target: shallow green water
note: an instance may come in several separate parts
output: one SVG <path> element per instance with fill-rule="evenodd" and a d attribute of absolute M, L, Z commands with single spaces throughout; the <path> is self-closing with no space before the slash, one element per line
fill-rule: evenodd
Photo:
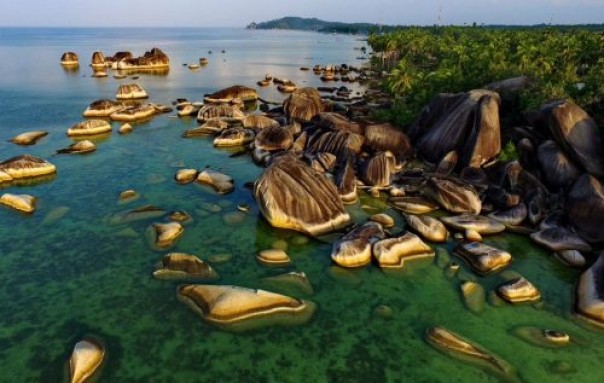
<path fill-rule="evenodd" d="M 193 119 L 183 120 L 164 115 L 137 127 L 130 136 L 113 135 L 100 143 L 97 152 L 84 156 L 51 156 L 54 151 L 70 144 L 64 130 L 80 120 L 81 111 L 94 99 L 113 96 L 119 81 L 91 79 L 86 65 L 74 74 L 63 72 L 57 61 L 63 51 L 75 49 L 86 64 L 93 49 L 113 51 L 127 47 L 138 53 L 157 44 L 173 58 L 173 68 L 167 77 L 142 76 L 139 82 L 150 92 L 152 101 L 166 103 L 179 96 L 198 99 L 207 92 L 237 83 L 252 84 L 266 72 L 318 86 L 313 74 L 298 72 L 299 65 L 353 62 L 359 42 L 353 38 L 299 33 L 252 32 L 231 30 L 1 30 L 0 57 L 8 57 L 7 74 L 0 81 L 0 151 L 2 159 L 27 152 L 48 159 L 58 166 L 58 175 L 49 183 L 5 190 L 40 197 L 37 212 L 31 217 L 0 208 L 0 351 L 0 382 L 54 382 L 66 380 L 66 363 L 74 343 L 85 335 L 101 339 L 109 351 L 97 382 L 399 382 L 498 382 L 496 377 L 435 351 L 423 339 L 429 326 L 441 325 L 473 340 L 515 365 L 523 382 L 601 382 L 604 378 L 604 334 L 572 318 L 573 286 L 580 272 L 569 269 L 519 235 L 491 236 L 485 241 L 510 251 L 514 257 L 513 269 L 528 278 L 541 290 L 542 304 L 498 307 L 487 303 L 483 312 L 477 315 L 465 307 L 459 289 L 461 278 L 475 278 L 490 292 L 504 280 L 502 276 L 476 277 L 462 264 L 461 276 L 451 277 L 440 267 L 443 260 L 415 262 L 399 274 L 385 274 L 375 266 L 343 273 L 333 269 L 330 258 L 331 244 L 312 240 L 308 244 L 295 245 L 297 234 L 270 228 L 261 218 L 245 182 L 254 180 L 261 172 L 247 156 L 229 158 L 231 152 L 213 149 L 210 139 L 180 139 L 181 132 L 196 125 Z M 197 255 L 204 260 L 224 252 L 232 255 L 230 262 L 213 265 L 221 276 L 218 283 L 268 289 L 315 301 L 319 308 L 311 322 L 301 327 L 264 329 L 235 335 L 207 325 L 175 297 L 176 282 L 154 280 L 150 273 L 166 251 L 154 251 L 144 234 L 154 219 L 121 225 L 110 224 L 112 214 L 146 204 L 188 212 L 195 219 L 186 226 L 184 237 L 171 249 Z M 237 188 L 234 193 L 219 197 L 209 189 L 196 185 L 179 186 L 172 178 L 180 166 L 199 168 L 207 166 L 234 176 Z M 531 345 L 512 333 L 519 325 L 566 330 L 575 341 L 565 348 L 549 349 Z M 295 270 L 306 272 L 316 292 L 311 296 L 265 284 L 264 278 Z M 269 247 L 275 240 L 285 240 L 294 265 L 286 269 L 270 269 L 256 263 L 255 252 Z M 211 64 L 206 72 L 190 72 L 179 64 L 225 47 L 228 62 Z M 18 133 L 40 128 L 52 133 L 35 146 L 22 148 L 4 141 Z M 253 207 L 241 224 L 228 226 L 223 218 L 243 202 Z M 356 220 L 362 223 L 369 214 L 360 205 L 384 206 L 368 197 L 350 208 Z M 140 200 L 119 206 L 118 193 L 131 188 L 141 193 Z M 378 305 L 390 305 L 394 314 L 387 320 L 372 313 Z M 54 223 L 46 216 L 58 207 L 69 207 L 67 214 Z M 277 100 L 280 95 L 269 88 L 261 96 Z M 555 371 L 563 362 L 573 367 L 569 372 Z M 400 229 L 402 220 L 397 212 L 385 210 L 396 218 Z"/>

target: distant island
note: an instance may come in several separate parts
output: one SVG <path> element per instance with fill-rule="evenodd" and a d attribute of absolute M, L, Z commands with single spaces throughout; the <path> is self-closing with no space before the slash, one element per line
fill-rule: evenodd
<path fill-rule="evenodd" d="M 363 34 L 368 34 L 374 31 L 387 31 L 398 27 L 394 26 L 384 26 L 379 24 L 365 23 L 349 23 L 325 21 L 315 18 L 287 17 L 259 23 L 253 22 L 247 26 L 247 29 L 279 29 L 292 30 L 311 31 L 327 33 Z"/>

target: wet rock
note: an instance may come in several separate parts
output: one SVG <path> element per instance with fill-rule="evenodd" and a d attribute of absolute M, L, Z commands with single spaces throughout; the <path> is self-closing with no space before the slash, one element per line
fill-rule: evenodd
<path fill-rule="evenodd" d="M 357 287 L 363 284 L 363 280 L 353 269 L 349 269 L 334 265 L 328 268 L 327 272 L 331 279 L 341 284 L 352 287 Z"/>
<path fill-rule="evenodd" d="M 83 383 L 89 381 L 90 377 L 98 370 L 104 360 L 105 352 L 104 348 L 97 342 L 91 339 L 85 339 L 76 343 L 72 352 L 69 363 L 70 367 L 70 383 Z"/>
<path fill-rule="evenodd" d="M 291 265 L 291 260 L 289 256 L 283 250 L 273 249 L 267 249 L 269 250 L 264 250 L 259 253 L 256 258 L 259 262 L 267 266 L 276 267 L 285 267 Z"/>
<path fill-rule="evenodd" d="M 334 243 L 332 250 L 331 257 L 334 262 L 340 266 L 349 268 L 365 266 L 371 262 L 372 244 L 381 239 L 385 236 L 381 225 L 375 222 L 369 222 L 364 225 L 356 228 L 351 231 Z"/>
<path fill-rule="evenodd" d="M 395 226 L 395 222 L 393 218 L 387 214 L 381 213 L 380 214 L 376 214 L 369 217 L 369 220 L 376 222 L 380 224 L 385 228 L 390 228 Z"/>
<path fill-rule="evenodd" d="M 586 175 L 582 175 L 574 184 L 568 195 L 566 202 L 567 215 L 573 227 L 582 238 L 590 242 L 595 243 L 604 242 L 604 195 L 600 182 L 592 176 Z"/>
<path fill-rule="evenodd" d="M 486 292 L 483 286 L 478 283 L 471 281 L 466 281 L 461 284 L 461 290 L 465 305 L 471 311 L 475 313 L 479 313 L 483 311 L 485 306 L 486 298 Z"/>
<path fill-rule="evenodd" d="M 428 199 L 421 197 L 393 197 L 389 199 L 390 205 L 396 209 L 404 212 L 410 214 L 424 214 L 429 213 L 439 208 L 440 207 Z"/>
<path fill-rule="evenodd" d="M 30 214 L 34 212 L 36 207 L 37 198 L 30 195 L 24 194 L 18 194 L 4 193 L 0 198 L 0 204 L 18 211 L 25 213 Z"/>
<path fill-rule="evenodd" d="M 540 292 L 531 282 L 522 277 L 508 282 L 498 287 L 497 290 L 498 295 L 509 303 L 517 303 L 538 301 L 540 298 Z"/>
<path fill-rule="evenodd" d="M 220 194 L 225 194 L 233 191 L 235 186 L 234 185 L 234 180 L 230 176 L 211 170 L 205 170 L 200 172 L 197 178 L 197 182 L 211 186 Z"/>
<path fill-rule="evenodd" d="M 272 226 L 300 231 L 312 235 L 319 235 L 331 232 L 347 225 L 351 220 L 349 214 L 345 211 L 336 188 L 334 184 L 321 174 L 292 155 L 285 155 L 274 159 L 271 164 L 263 173 L 254 185 L 254 196 L 262 214 Z"/>
<path fill-rule="evenodd" d="M 158 279 L 173 280 L 189 279 L 210 280 L 217 280 L 219 277 L 215 270 L 207 263 L 192 255 L 181 253 L 171 253 L 164 256 L 161 262 L 153 273 L 153 276 Z"/>
<path fill-rule="evenodd" d="M 284 102 L 283 108 L 287 116 L 291 119 L 305 123 L 309 122 L 317 115 L 323 111 L 323 106 L 320 95 L 316 89 L 312 88 L 301 88 L 293 92 Z"/>
<path fill-rule="evenodd" d="M 131 133 L 133 130 L 132 124 L 126 123 L 122 125 L 121 125 L 118 131 L 119 134 L 123 135 Z"/>
<path fill-rule="evenodd" d="M 119 197 L 118 202 L 122 204 L 129 203 L 137 200 L 140 198 L 140 194 L 134 190 L 130 189 L 120 193 Z"/>
<path fill-rule="evenodd" d="M 470 242 L 466 243 L 460 243 L 455 249 L 455 253 L 465 260 L 473 270 L 482 275 L 486 275 L 507 267 L 512 261 L 512 257 L 510 253 L 482 243 L 476 242 Z"/>
<path fill-rule="evenodd" d="M 456 359 L 474 364 L 500 377 L 505 381 L 517 381 L 514 370 L 506 361 L 477 345 L 442 327 L 432 327 L 427 330 L 426 339 L 430 345 L 450 356 Z"/>
<path fill-rule="evenodd" d="M 355 203 L 358 199 L 357 190 L 357 181 L 354 169 L 354 161 L 350 158 L 344 162 L 344 163 L 339 169 L 336 174 L 335 181 L 337 188 L 339 194 L 343 203 L 346 204 L 351 204 Z"/>
<path fill-rule="evenodd" d="M 373 254 L 381 268 L 404 268 L 405 262 L 416 259 L 434 257 L 435 252 L 417 236 L 411 233 L 405 233 L 403 236 L 381 240 L 373 244 Z"/>
<path fill-rule="evenodd" d="M 535 242 L 555 252 L 559 251 L 568 250 L 591 251 L 591 246 L 578 236 L 566 229 L 561 227 L 556 228 L 552 228 L 539 231 L 530 235 L 531 239 Z"/>
<path fill-rule="evenodd" d="M 364 137 L 358 134 L 344 131 L 338 131 L 323 133 L 318 135 L 316 134 L 311 137 L 307 145 L 307 150 L 313 152 L 326 152 L 334 154 L 338 158 L 347 158 L 351 156 L 355 156 L 360 154 L 362 150 L 362 146 L 364 141 Z"/>
<path fill-rule="evenodd" d="M 229 226 L 233 226 L 242 224 L 246 219 L 247 215 L 242 212 L 238 211 L 234 211 L 236 212 L 231 212 L 224 214 L 222 218 L 223 218 L 224 223 Z"/>
<path fill-rule="evenodd" d="M 83 113 L 83 116 L 89 118 L 107 118 L 112 114 L 124 108 L 123 104 L 107 99 L 100 99 L 91 103 Z"/>
<path fill-rule="evenodd" d="M 397 158 L 409 157 L 414 153 L 409 138 L 400 130 L 390 124 L 386 123 L 385 124 L 369 125 L 365 128 L 365 138 L 364 145 L 374 152 L 382 152 L 389 151 Z"/>
<path fill-rule="evenodd" d="M 111 125 L 107 121 L 101 120 L 88 120 L 77 124 L 73 126 L 67 130 L 67 135 L 71 137 L 102 134 L 111 132 Z"/>
<path fill-rule="evenodd" d="M 171 247 L 175 242 L 184 232 L 184 227 L 180 223 L 176 222 L 171 222 L 167 223 L 156 223 L 152 225 L 153 229 L 155 233 L 155 247 L 159 249 L 163 249 Z"/>
<path fill-rule="evenodd" d="M 96 145 L 92 142 L 88 140 L 83 140 L 75 143 L 66 148 L 58 150 L 56 154 L 81 154 L 90 153 L 96 150 Z"/>
<path fill-rule="evenodd" d="M 462 213 L 479 214 L 482 207 L 482 203 L 475 189 L 470 185 L 465 184 L 460 181 L 449 180 L 445 179 L 431 178 L 428 182 L 428 187 L 425 188 L 425 192 L 445 209 L 450 212 L 455 213 Z"/>
<path fill-rule="evenodd" d="M 566 332 L 529 326 L 521 326 L 513 329 L 512 334 L 529 343 L 536 346 L 548 348 L 559 348 L 568 345 L 571 340 L 570 336 Z"/>
<path fill-rule="evenodd" d="M 116 95 L 116 99 L 120 100 L 137 99 L 141 99 L 148 98 L 147 92 L 139 85 L 135 83 L 128 84 L 121 84 L 118 89 Z"/>
<path fill-rule="evenodd" d="M 261 290 L 255 290 L 234 286 L 194 285 L 185 285 L 179 287 L 177 291 L 178 298 L 186 304 L 203 318 L 209 324 L 231 331 L 241 331 L 276 325 L 290 326 L 304 324 L 311 318 L 316 308 L 315 303 Z"/>
<path fill-rule="evenodd" d="M 453 229 L 461 231 L 472 230 L 483 235 L 494 234 L 502 232 L 505 230 L 505 226 L 501 223 L 481 215 L 469 214 L 461 214 L 463 215 L 456 216 L 442 217 L 441 221 Z"/>
<path fill-rule="evenodd" d="M 604 278 L 601 277 L 604 275 L 604 253 L 601 252 L 596 262 L 580 276 L 576 289 L 576 309 L 579 315 L 597 326 L 604 326 Z"/>
<path fill-rule="evenodd" d="M 382 304 L 375 307 L 372 312 L 374 316 L 379 318 L 386 319 L 392 319 L 394 315 L 394 311 L 391 306 L 386 305 Z"/>
<path fill-rule="evenodd" d="M 301 294 L 309 296 L 314 295 L 314 289 L 307 276 L 304 272 L 291 272 L 282 274 L 272 277 L 263 278 L 263 282 L 279 290 L 293 291 L 294 295 Z"/>
<path fill-rule="evenodd" d="M 258 97 L 255 89 L 250 88 L 240 85 L 235 85 L 206 96 L 204 98 L 204 102 L 209 103 L 230 103 L 236 100 L 239 100 L 245 102 L 251 101 L 255 101 Z"/>
<path fill-rule="evenodd" d="M 247 129 L 237 128 L 227 128 L 221 132 L 219 136 L 214 140 L 213 144 L 217 147 L 225 147 L 242 146 L 250 143 L 254 141 L 255 136 L 253 131 Z"/>
<path fill-rule="evenodd" d="M 151 205 L 145 205 L 138 208 L 130 210 L 119 212 L 112 216 L 109 220 L 110 223 L 115 224 L 122 224 L 144 220 L 147 220 L 161 217 L 165 215 L 166 211 L 158 207 Z"/>
<path fill-rule="evenodd" d="M 277 126 L 264 128 L 256 135 L 254 142 L 257 149 L 265 150 L 270 152 L 272 151 L 287 150 L 294 144 L 294 138 L 291 130 L 280 127 L 277 123 Z"/>
<path fill-rule="evenodd" d="M 51 210 L 44 218 L 42 222 L 42 225 L 52 225 L 56 223 L 65 217 L 71 209 L 69 207 L 65 206 L 60 206 Z"/>
<path fill-rule="evenodd" d="M 39 140 L 49 133 L 45 131 L 32 131 L 30 132 L 22 133 L 12 138 L 10 141 L 18 145 L 33 145 Z"/>
<path fill-rule="evenodd" d="M 432 242 L 445 242 L 448 238 L 449 233 L 443 223 L 437 219 L 429 216 L 422 215 L 420 216 L 410 214 L 405 216 L 407 224 L 411 230 L 418 233 L 423 238 Z"/>
<path fill-rule="evenodd" d="M 179 170 L 178 170 L 175 176 L 175 180 L 180 184 L 187 184 L 192 182 L 196 180 L 199 174 L 199 172 L 195 169 L 181 169 Z"/>
<path fill-rule="evenodd" d="M 396 170 L 396 161 L 393 154 L 387 150 L 386 152 L 382 152 L 376 155 L 369 160 L 362 169 L 361 176 L 364 183 L 371 186 L 384 187 L 391 185 L 391 176 Z"/>

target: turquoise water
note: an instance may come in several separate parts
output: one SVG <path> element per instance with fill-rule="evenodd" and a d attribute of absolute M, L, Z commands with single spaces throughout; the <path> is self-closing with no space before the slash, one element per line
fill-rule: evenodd
<path fill-rule="evenodd" d="M 601 382 L 604 378 L 604 334 L 572 318 L 574 284 L 581 271 L 569 269 L 523 237 L 510 234 L 488 237 L 485 241 L 510 251 L 515 258 L 511 269 L 525 276 L 541 289 L 542 303 L 518 306 L 487 304 L 478 314 L 466 309 L 459 288 L 462 279 L 478 280 L 489 292 L 505 279 L 501 275 L 476 277 L 463 265 L 459 276 L 447 276 L 443 258 L 411 264 L 402 273 L 384 273 L 375 266 L 353 271 L 337 270 L 330 261 L 331 244 L 312 240 L 302 245 L 299 234 L 270 228 L 261 218 L 250 191 L 242 186 L 262 173 L 247 156 L 230 157 L 232 151 L 214 149 L 209 139 L 181 139 L 181 132 L 197 125 L 194 119 L 179 119 L 167 114 L 137 126 L 127 137 L 115 134 L 97 143 L 98 151 L 86 156 L 53 156 L 54 151 L 71 144 L 64 131 L 81 120 L 81 112 L 96 98 L 113 98 L 120 81 L 111 78 L 93 79 L 87 65 L 94 49 L 110 53 L 128 48 L 138 55 L 157 45 L 171 57 L 172 67 L 166 76 L 141 75 L 138 81 L 149 93 L 153 102 L 168 104 L 179 96 L 199 101 L 203 94 L 238 83 L 251 86 L 267 73 L 313 87 L 321 83 L 312 73 L 298 71 L 300 65 L 358 63 L 354 48 L 365 44 L 354 37 L 306 33 L 215 29 L 0 29 L 0 55 L 3 71 L 0 81 L 0 158 L 27 153 L 45 158 L 57 165 L 58 175 L 49 182 L 32 186 L 10 187 L 3 191 L 39 196 L 37 213 L 27 216 L 0 208 L 0 367 L 0 382 L 66 382 L 67 362 L 74 343 L 86 335 L 102 340 L 108 355 L 96 382 L 497 382 L 497 376 L 439 353 L 424 341 L 427 327 L 441 325 L 475 341 L 512 364 L 523 382 Z M 307 325 L 288 328 L 268 328 L 240 334 L 224 332 L 203 323 L 199 317 L 175 298 L 177 282 L 154 280 L 151 275 L 155 265 L 167 251 L 155 251 L 144 234 L 154 219 L 116 225 L 110 220 L 116 213 L 150 203 L 168 211 L 184 210 L 193 217 L 180 241 L 170 250 L 194 254 L 205 260 L 228 253 L 229 262 L 212 264 L 222 278 L 216 283 L 268 289 L 315 301 L 319 309 Z M 227 173 L 236 179 L 236 191 L 223 197 L 195 184 L 180 186 L 172 180 L 179 167 L 207 167 Z M 552 349 L 535 346 L 514 334 L 522 325 L 565 330 L 575 339 L 570 346 Z M 294 265 L 285 269 L 269 269 L 255 262 L 255 254 L 278 240 L 285 240 Z M 315 289 L 312 297 L 286 286 L 268 285 L 264 278 L 290 271 L 305 271 Z M 349 210 L 359 223 L 369 215 L 383 210 L 395 217 L 400 230 L 402 218 L 380 201 L 366 196 Z M 33 147 L 19 147 L 5 140 L 28 130 L 48 130 L 50 134 Z M 82 64 L 77 72 L 64 71 L 59 64 L 60 55 L 69 49 L 78 53 Z M 243 221 L 229 227 L 224 218 L 244 202 L 253 208 Z M 124 205 L 117 204 L 119 193 L 129 188 L 139 191 L 141 199 Z M 210 57 L 210 66 L 194 73 L 181 65 Z M 284 97 L 272 88 L 258 90 L 262 98 L 279 101 Z M 392 317 L 385 318 L 373 313 L 380 304 L 392 308 Z M 52 217 L 61 210 L 64 217 Z"/>

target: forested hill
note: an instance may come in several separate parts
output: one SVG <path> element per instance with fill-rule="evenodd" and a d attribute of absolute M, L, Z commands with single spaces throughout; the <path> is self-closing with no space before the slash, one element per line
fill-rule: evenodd
<path fill-rule="evenodd" d="M 284 29 L 291 30 L 314 31 L 330 33 L 334 32 L 339 33 L 367 34 L 372 31 L 377 31 L 384 28 L 384 27 L 369 23 L 352 23 L 334 22 L 326 21 L 315 18 L 285 17 L 279 19 L 257 23 L 253 22 L 246 27 L 249 29 Z M 387 29 L 392 27 L 385 27 Z"/>

